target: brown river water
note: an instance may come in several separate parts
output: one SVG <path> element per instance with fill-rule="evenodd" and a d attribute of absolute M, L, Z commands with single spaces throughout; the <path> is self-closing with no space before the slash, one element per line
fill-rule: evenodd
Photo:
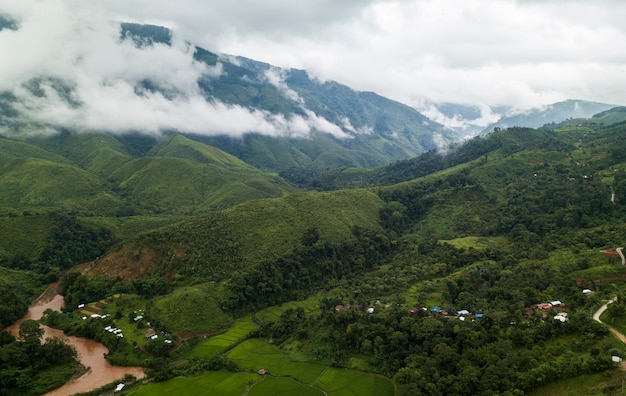
<path fill-rule="evenodd" d="M 87 338 L 67 336 L 60 330 L 41 325 L 44 330 L 44 339 L 55 336 L 63 338 L 76 349 L 78 358 L 83 365 L 89 368 L 87 372 L 62 386 L 46 394 L 50 396 L 65 396 L 83 392 L 87 392 L 123 378 L 125 374 L 130 374 L 138 378 L 143 378 L 145 374 L 142 367 L 124 367 L 111 365 L 103 356 L 109 351 L 103 344 Z M 59 311 L 63 305 L 63 297 L 57 294 L 50 298 L 40 298 L 32 304 L 24 317 L 5 329 L 18 338 L 19 333 L 19 325 L 26 319 L 40 320 L 44 311 L 49 308 Z"/>

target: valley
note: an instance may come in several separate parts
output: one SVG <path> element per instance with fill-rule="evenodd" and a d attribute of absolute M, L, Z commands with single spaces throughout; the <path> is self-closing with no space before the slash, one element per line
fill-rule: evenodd
<path fill-rule="evenodd" d="M 87 337 L 106 346 L 108 364 L 121 365 L 120 373 L 142 366 L 146 377 L 124 378 L 124 392 L 139 395 L 161 394 L 169 390 L 198 395 L 202 388 L 225 395 L 251 394 L 372 395 L 525 393 L 539 395 L 555 383 L 581 381 L 578 394 L 612 393 L 621 375 L 611 356 L 624 356 L 625 347 L 606 326 L 594 320 L 593 314 L 608 298 L 619 297 L 602 315 L 602 321 L 619 330 L 626 322 L 623 289 L 625 270 L 617 256 L 600 253 L 623 244 L 626 234 L 622 202 L 626 202 L 626 160 L 622 146 L 625 130 L 622 123 L 571 128 L 569 122 L 546 128 L 511 128 L 470 140 L 445 156 L 434 152 L 384 167 L 361 171 L 357 184 L 350 171 L 330 172 L 322 190 L 301 190 L 192 138 L 176 134 L 159 141 L 135 137 L 152 156 L 131 153 L 127 141 L 106 138 L 107 144 L 126 156 L 118 162 L 74 162 L 72 152 L 59 152 L 53 139 L 72 139 L 86 153 L 101 150 L 104 137 L 93 135 L 66 135 L 30 142 L 4 141 L 6 174 L 35 156 L 87 174 L 109 203 L 101 206 L 91 190 L 63 199 L 65 191 L 42 186 L 47 202 L 4 199 L 0 221 L 1 247 L 4 299 L 3 324 L 18 320 L 48 280 L 61 279 L 59 287 L 65 303 L 60 312 L 45 312 L 40 322 L 73 337 Z M 215 183 L 229 193 L 217 193 L 201 179 L 186 179 L 211 165 L 239 173 Z M 141 169 L 159 162 L 173 174 L 161 184 Z M 89 394 L 107 394 L 121 381 L 122 374 L 107 384 L 94 385 Z M 49 173 L 50 186 L 67 182 L 63 171 Z M 245 184 L 266 195 L 242 194 Z M 247 184 L 248 177 L 266 180 L 261 184 Z M 598 386 L 597 374 L 605 378 Z"/>

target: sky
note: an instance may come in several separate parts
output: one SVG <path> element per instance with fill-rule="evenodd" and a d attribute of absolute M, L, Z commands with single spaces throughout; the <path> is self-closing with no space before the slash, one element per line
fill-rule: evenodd
<path fill-rule="evenodd" d="M 568 99 L 580 99 L 626 106 L 626 0 L 309 0 L 303 3 L 290 0 L 179 0 L 175 2 L 159 0 L 0 0 L 0 14 L 18 21 L 19 30 L 0 30 L 0 91 L 11 91 L 21 99 L 21 112 L 42 121 L 87 128 L 132 129 L 155 133 L 169 127 L 214 134 L 221 130 L 237 136 L 255 129 L 268 134 L 302 134 L 309 128 L 326 124 L 313 114 L 303 119 L 288 120 L 268 114 L 204 101 L 195 82 L 202 76 L 217 76 L 222 72 L 194 62 L 192 43 L 217 53 L 244 56 L 280 67 L 303 69 L 321 81 L 333 80 L 362 91 L 372 91 L 434 115 L 430 103 L 447 102 L 481 106 L 486 122 L 495 120 L 489 106 L 509 106 L 519 111 Z M 119 29 L 114 20 L 163 25 L 174 30 L 174 45 L 137 49 L 129 42 L 119 41 Z M 72 82 L 80 108 L 49 97 L 45 101 L 23 88 L 23 83 L 45 75 Z M 138 94 L 133 86 L 145 76 L 160 82 L 172 95 Z"/>

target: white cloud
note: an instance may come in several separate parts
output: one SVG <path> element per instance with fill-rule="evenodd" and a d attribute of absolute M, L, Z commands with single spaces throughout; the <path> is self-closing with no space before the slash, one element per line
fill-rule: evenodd
<path fill-rule="evenodd" d="M 229 21 L 234 27 L 228 32 L 214 32 L 210 43 L 217 51 L 235 53 L 281 66 L 303 68 L 323 80 L 333 79 L 360 90 L 370 90 L 406 103 L 422 100 L 529 107 L 569 98 L 574 98 L 626 104 L 626 47 L 615 44 L 626 40 L 626 25 L 622 22 L 626 12 L 626 3 L 621 1 L 560 1 L 544 2 L 501 0 L 389 0 L 363 3 L 362 7 L 326 20 L 320 19 L 315 33 L 293 26 L 299 15 L 273 8 L 287 21 L 278 24 L 281 28 L 243 27 L 245 21 L 232 14 Z M 304 6 L 315 15 L 320 3 L 313 1 Z"/>
<path fill-rule="evenodd" d="M 6 30 L 0 31 L 0 54 L 14 54 L 7 62 L 0 62 L 0 90 L 12 92 L 18 99 L 16 106 L 24 119 L 58 127 L 69 127 L 81 130 L 106 130 L 120 133 L 130 131 L 157 134 L 165 130 L 176 130 L 211 135 L 224 134 L 239 136 L 251 132 L 302 137 L 308 136 L 313 130 L 330 133 L 337 137 L 347 137 L 340 127 L 306 109 L 303 116 L 287 117 L 206 100 L 198 87 L 198 79 L 217 78 L 224 73 L 221 65 L 211 67 L 195 61 L 193 57 L 195 48 L 175 33 L 171 46 L 157 43 L 139 48 L 129 39 L 121 40 L 119 25 L 106 8 L 74 0 L 53 0 L 42 2 L 31 0 L 14 4 L 0 9 L 19 22 L 18 31 Z M 293 99 L 303 101 L 281 81 L 281 77 L 268 74 L 268 78 Z M 69 98 L 60 94 L 54 87 L 59 82 L 70 88 Z M 38 82 L 42 96 L 25 86 L 33 86 L 33 82 Z M 150 81 L 151 88 L 141 88 L 143 81 Z"/>
<path fill-rule="evenodd" d="M 626 105 L 626 47 L 619 44 L 626 41 L 626 2 L 619 0 L 582 1 L 464 0 L 315 0 L 297 3 L 287 0 L 200 1 L 116 0 L 89 3 L 82 0 L 0 0 L 0 13 L 15 18 L 21 25 L 19 31 L 0 31 L 0 53 L 6 54 L 0 64 L 0 90 L 16 91 L 23 102 L 23 109 L 60 125 L 71 124 L 88 128 L 137 129 L 153 133 L 168 128 L 213 133 L 241 134 L 251 130 L 271 134 L 307 135 L 312 128 L 341 136 L 347 131 L 354 132 L 347 124 L 340 127 L 315 114 L 305 112 L 292 119 L 217 103 L 206 103 L 195 84 L 200 76 L 215 77 L 224 71 L 194 62 L 191 47 L 184 43 L 188 40 L 214 52 L 245 56 L 279 66 L 302 68 L 321 81 L 334 80 L 360 90 L 372 91 L 411 105 L 427 102 L 471 103 L 480 106 L 507 105 L 522 109 L 574 98 Z M 159 45 L 138 49 L 129 42 L 119 42 L 119 26 L 113 20 L 160 24 L 175 30 L 173 47 Z M 69 107 L 59 98 L 45 102 L 18 88 L 21 83 L 42 76 L 52 76 L 75 85 L 74 97 L 86 106 L 82 109 Z M 156 81 L 167 97 L 157 93 L 136 93 L 133 87 L 145 78 Z M 267 75 L 283 88 L 281 75 Z M 282 90 L 288 96 L 296 93 Z"/>

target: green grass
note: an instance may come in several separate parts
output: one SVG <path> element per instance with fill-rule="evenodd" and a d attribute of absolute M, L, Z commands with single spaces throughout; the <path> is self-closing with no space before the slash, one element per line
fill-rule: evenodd
<path fill-rule="evenodd" d="M 222 330 L 228 328 L 232 323 L 232 318 L 221 310 L 213 297 L 212 287 L 206 283 L 198 286 L 185 287 L 179 288 L 170 293 L 155 300 L 157 315 L 169 330 L 177 333 L 184 332 L 213 332 Z"/>
<path fill-rule="evenodd" d="M 266 375 L 261 382 L 259 382 L 250 388 L 249 396 L 264 396 L 268 395 L 277 396 L 290 396 L 294 395 L 303 396 L 323 396 L 326 394 L 321 390 L 311 386 L 302 384 L 291 378 L 283 377 L 275 377 Z"/>
<path fill-rule="evenodd" d="M 164 382 L 156 383 L 151 383 L 129 393 L 129 395 L 136 396 L 180 395 L 207 396 L 212 396 L 216 395 L 225 396 L 242 396 L 251 384 L 253 384 L 260 379 L 258 374 L 241 372 L 234 373 L 223 371 L 207 372 L 195 377 L 178 377 Z"/>
<path fill-rule="evenodd" d="M 223 209 L 249 200 L 280 196 L 292 189 L 278 177 L 264 173 L 248 166 L 230 166 L 208 163 L 204 164 L 194 161 L 181 158 L 161 157 L 145 157 L 127 162 L 112 174 L 112 179 L 118 182 L 122 193 L 127 196 L 130 204 L 143 210 L 158 210 L 170 213 L 193 213 L 202 210 Z"/>
<path fill-rule="evenodd" d="M 457 248 L 461 248 L 466 249 L 473 248 L 479 250 L 483 250 L 490 247 L 501 249 L 509 244 L 508 240 L 504 237 L 490 237 L 470 236 L 465 237 L 446 240 L 441 240 L 438 242 L 447 243 Z"/>
<path fill-rule="evenodd" d="M 92 174 L 75 166 L 47 160 L 34 158 L 30 158 L 15 161 L 10 168 L 0 173 L 0 207 L 20 209 L 59 210 L 76 210 L 99 214 L 105 213 L 110 214 L 119 203 L 119 199 L 110 191 L 103 180 Z"/>
<path fill-rule="evenodd" d="M 91 225 L 104 227 L 112 230 L 119 239 L 130 239 L 140 234 L 182 221 L 184 217 L 176 215 L 159 214 L 161 215 L 144 215 L 117 217 L 81 217 L 80 221 Z"/>
<path fill-rule="evenodd" d="M 269 321 L 277 321 L 282 313 L 290 309 L 303 308 L 306 315 L 316 313 L 320 311 L 319 302 L 319 297 L 315 296 L 312 296 L 307 299 L 300 301 L 290 301 L 277 306 L 268 307 L 256 313 L 255 316 L 260 322 Z"/>
<path fill-rule="evenodd" d="M 544 386 L 529 393 L 530 396 L 595 396 L 622 395 L 622 383 L 624 379 L 624 371 L 616 369 L 600 373 L 583 375 L 568 379 L 554 382 L 548 385 Z"/>
<path fill-rule="evenodd" d="M 252 320 L 250 316 L 247 316 L 236 320 L 228 331 L 212 337 L 196 346 L 195 348 L 186 355 L 186 358 L 207 358 L 225 351 L 244 339 L 251 331 L 257 328 L 257 326 Z"/>
<path fill-rule="evenodd" d="M 305 384 L 312 384 L 323 372 L 328 367 L 325 365 L 292 360 L 285 356 L 277 346 L 270 344 L 265 340 L 261 339 L 250 339 L 243 342 L 229 352 L 228 357 L 236 361 L 240 368 L 256 371 L 263 368 L 273 375 L 282 376 L 288 376 L 296 379 Z"/>
<path fill-rule="evenodd" d="M 365 373 L 359 371 L 334 368 L 328 368 L 315 384 L 326 391 L 329 396 L 393 396 L 395 392 L 393 383 L 388 379 L 381 376 Z"/>

